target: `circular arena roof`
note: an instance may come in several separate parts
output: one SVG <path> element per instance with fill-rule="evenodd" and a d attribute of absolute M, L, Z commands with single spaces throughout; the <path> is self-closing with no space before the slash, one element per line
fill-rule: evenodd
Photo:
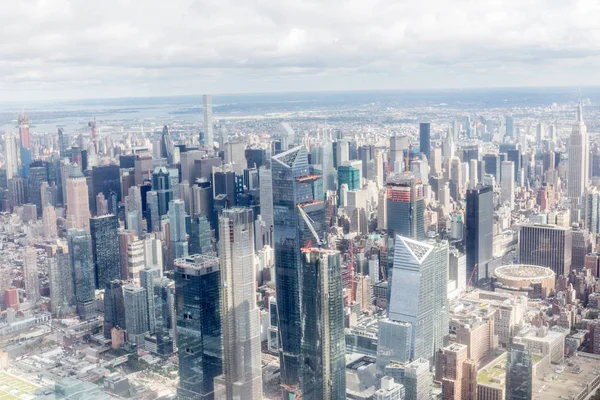
<path fill-rule="evenodd" d="M 499 267 L 494 271 L 494 275 L 498 278 L 507 280 L 520 281 L 526 281 L 535 282 L 554 277 L 555 273 L 549 268 L 540 266 L 520 264 L 516 264 L 514 265 L 508 265 Z"/>

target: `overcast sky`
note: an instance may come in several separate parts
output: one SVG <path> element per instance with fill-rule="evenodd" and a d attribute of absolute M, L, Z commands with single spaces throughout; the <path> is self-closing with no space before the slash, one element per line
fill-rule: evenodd
<path fill-rule="evenodd" d="M 183 94 L 378 89 L 581 85 L 599 85 L 600 79 L 600 1 L 594 0 L 187 0 L 1 0 L 0 27 L 0 100 L 30 101 L 46 99 L 176 95 Z"/>

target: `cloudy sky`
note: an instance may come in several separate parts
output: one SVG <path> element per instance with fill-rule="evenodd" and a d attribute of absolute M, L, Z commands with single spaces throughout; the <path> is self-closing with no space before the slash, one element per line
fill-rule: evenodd
<path fill-rule="evenodd" d="M 30 101 L 47 99 L 177 95 L 182 94 L 338 90 L 571 85 L 600 85 L 600 1 L 594 0 L 207 0 L 0 0 L 3 9 L 0 15 L 0 100 Z"/>

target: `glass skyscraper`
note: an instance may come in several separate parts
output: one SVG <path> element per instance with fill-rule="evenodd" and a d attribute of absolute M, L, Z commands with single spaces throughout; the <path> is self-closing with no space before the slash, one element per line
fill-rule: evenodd
<path fill-rule="evenodd" d="M 104 299 L 104 321 L 103 330 L 105 338 L 111 338 L 111 331 L 113 327 L 119 327 L 126 330 L 125 315 L 125 307 L 123 293 L 122 282 L 117 279 L 108 283 L 105 288 Z"/>
<path fill-rule="evenodd" d="M 90 229 L 94 262 L 96 289 L 104 289 L 109 282 L 120 277 L 119 251 L 118 234 L 119 223 L 116 215 L 105 215 L 104 216 L 96 217 L 90 219 Z"/>
<path fill-rule="evenodd" d="M 387 222 L 388 232 L 391 237 L 398 235 L 419 240 L 423 240 L 425 236 L 424 225 L 424 217 L 425 205 L 423 184 L 420 179 L 415 177 L 412 173 L 399 173 L 391 175 L 388 179 L 386 189 L 387 213 Z"/>
<path fill-rule="evenodd" d="M 176 286 L 175 295 L 180 384 L 177 393 L 179 400 L 212 400 L 214 396 L 214 378 L 223 373 L 223 350 L 221 326 L 221 284 L 219 258 L 202 255 L 192 255 L 175 261 L 174 277 Z"/>
<path fill-rule="evenodd" d="M 419 130 L 419 138 L 420 152 L 424 154 L 429 162 L 431 162 L 430 153 L 430 123 L 420 123 Z"/>
<path fill-rule="evenodd" d="M 533 371 L 532 356 L 530 351 L 526 349 L 525 345 L 516 343 L 510 345 L 507 353 L 506 376 L 506 400 L 527 400 L 532 398 L 532 381 Z"/>
<path fill-rule="evenodd" d="M 303 312 L 302 325 L 303 334 L 301 347 L 302 357 L 301 387 L 303 398 L 308 400 L 329 399 L 346 399 L 344 308 L 342 285 L 340 252 L 313 248 L 302 250 L 303 263 L 302 268 L 303 290 L 301 295 Z"/>
<path fill-rule="evenodd" d="M 317 240 L 302 218 L 299 208 L 315 223 L 311 224 L 319 238 L 323 237 L 325 220 L 325 209 L 321 176 L 311 172 L 308 162 L 308 154 L 304 147 L 298 146 L 272 157 L 272 186 L 278 190 L 273 190 L 273 209 L 277 298 L 279 321 L 279 327 L 281 382 L 285 385 L 297 385 L 300 377 L 302 325 L 301 321 L 303 314 L 302 310 L 300 277 L 302 261 L 300 249 L 313 243 Z"/>
<path fill-rule="evenodd" d="M 68 233 L 68 242 L 69 252 L 71 259 L 71 266 L 74 276 L 74 285 L 77 308 L 77 312 L 82 320 L 90 319 L 95 316 L 95 303 L 94 266 L 91 235 L 85 230 L 79 229 L 71 229 Z"/>
<path fill-rule="evenodd" d="M 485 271 L 488 262 L 492 260 L 493 242 L 493 188 L 490 186 L 480 186 L 467 190 L 466 201 L 466 228 L 465 243 L 467 262 L 467 284 L 472 276 L 471 285 L 476 286 L 480 279 L 486 278 L 486 274 L 480 274 L 481 271 Z"/>

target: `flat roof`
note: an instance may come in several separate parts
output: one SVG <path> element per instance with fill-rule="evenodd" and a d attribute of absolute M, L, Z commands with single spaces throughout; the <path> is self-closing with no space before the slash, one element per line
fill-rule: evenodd
<path fill-rule="evenodd" d="M 537 400 L 578 398 L 577 396 L 585 390 L 587 390 L 587 385 L 590 384 L 590 393 L 594 393 L 600 383 L 600 357 L 595 355 L 583 353 L 580 353 L 576 356 L 566 358 L 564 362 L 559 365 L 552 364 L 540 367 L 536 376 L 533 377 L 533 399 Z"/>

